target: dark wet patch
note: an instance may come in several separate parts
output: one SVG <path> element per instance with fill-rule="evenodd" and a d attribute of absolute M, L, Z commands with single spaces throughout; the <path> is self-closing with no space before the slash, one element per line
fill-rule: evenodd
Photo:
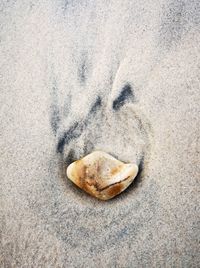
<path fill-rule="evenodd" d="M 113 101 L 113 105 L 112 108 L 116 111 L 118 110 L 129 100 L 133 101 L 134 99 L 134 95 L 130 84 L 126 84 L 123 88 L 119 96 Z"/>
<path fill-rule="evenodd" d="M 87 126 L 89 123 L 91 119 L 91 116 L 98 111 L 101 106 L 101 99 L 99 96 L 92 106 L 85 120 L 78 122 L 76 122 L 65 132 L 63 134 L 59 139 L 57 146 L 57 152 L 59 153 L 63 153 L 63 152 L 65 145 L 68 145 L 71 141 L 80 137 L 84 130 Z"/>
<path fill-rule="evenodd" d="M 89 75 L 90 65 L 88 61 L 88 54 L 85 50 L 83 53 L 82 51 L 81 59 L 81 63 L 80 61 L 77 73 L 78 79 L 80 83 L 80 85 L 84 85 L 85 84 L 87 80 Z"/>
<path fill-rule="evenodd" d="M 65 160 L 64 163 L 65 161 L 65 166 L 67 166 L 71 164 L 73 162 L 77 160 L 75 156 L 75 151 L 72 149 L 71 149 L 68 154 L 66 158 L 65 156 Z"/>
<path fill-rule="evenodd" d="M 98 96 L 95 102 L 92 106 L 90 110 L 89 114 L 93 114 L 94 113 L 101 107 L 102 103 L 101 97 L 99 96 Z"/>
<path fill-rule="evenodd" d="M 84 142 L 84 155 L 86 155 L 90 153 L 94 150 L 94 145 L 91 141 L 87 140 L 89 141 Z"/>
<path fill-rule="evenodd" d="M 60 124 L 60 113 L 58 103 L 58 98 L 57 93 L 58 95 L 58 89 L 55 81 L 54 81 L 51 92 L 52 103 L 50 107 L 50 122 L 52 129 L 54 133 L 55 136 L 56 134 Z"/>
<path fill-rule="evenodd" d="M 80 66 L 80 68 L 78 70 L 78 77 L 80 81 L 80 83 L 83 83 L 81 84 L 85 83 L 87 76 L 87 71 L 86 62 L 84 61 Z"/>
<path fill-rule="evenodd" d="M 70 141 L 74 139 L 79 137 L 81 135 L 83 128 L 83 124 L 76 122 L 67 130 L 69 131 L 64 132 L 64 133 L 60 139 L 59 139 L 57 147 L 57 151 L 58 153 L 62 153 L 64 149 L 64 146 L 68 144 L 69 144 Z"/>
<path fill-rule="evenodd" d="M 60 116 L 58 107 L 56 105 L 52 105 L 51 108 L 51 121 L 50 121 L 52 129 L 54 133 L 55 136 L 59 127 L 60 121 Z"/>

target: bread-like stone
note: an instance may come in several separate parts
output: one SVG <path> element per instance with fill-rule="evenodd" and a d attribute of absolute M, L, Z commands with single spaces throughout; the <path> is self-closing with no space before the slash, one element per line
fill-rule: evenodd
<path fill-rule="evenodd" d="M 103 200 L 107 200 L 112 198 L 124 191 L 132 182 L 136 176 L 138 172 L 138 166 L 135 164 L 127 164 L 120 161 L 108 154 L 100 151 L 96 151 L 70 164 L 67 169 L 67 177 L 79 187 L 91 195 L 99 199 Z"/>

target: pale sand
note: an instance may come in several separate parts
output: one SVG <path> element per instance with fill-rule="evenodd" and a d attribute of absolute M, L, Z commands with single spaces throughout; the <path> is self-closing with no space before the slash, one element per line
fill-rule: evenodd
<path fill-rule="evenodd" d="M 199 68 L 200 50 L 200 5 L 198 0 L 194 1 L 130 1 L 123 0 L 111 1 L 38 1 L 3 1 L 1 3 L 0 20 L 1 30 L 0 49 L 1 78 L 0 143 L 1 158 L 0 167 L 0 216 L 1 230 L 0 257 L 1 267 L 198 267 L 200 262 L 199 245 L 199 210 L 198 189 L 200 159 L 199 155 L 200 127 L 199 123 L 200 111 L 200 72 Z M 136 162 L 144 170 L 130 188 L 118 197 L 108 202 L 98 201 L 75 187 L 64 175 L 67 164 L 95 149 L 100 149 L 110 153 L 124 161 Z M 119 102 L 119 96 L 123 88 L 126 92 L 126 100 Z"/>

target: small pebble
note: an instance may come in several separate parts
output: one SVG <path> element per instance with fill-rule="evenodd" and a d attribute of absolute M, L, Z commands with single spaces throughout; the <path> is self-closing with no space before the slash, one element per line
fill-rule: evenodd
<path fill-rule="evenodd" d="M 100 151 L 96 151 L 86 156 L 81 159 L 74 162 L 69 165 L 67 169 L 67 177 L 79 187 L 91 195 L 99 199 L 104 200 L 108 200 L 114 197 L 122 192 L 132 183 L 138 172 L 138 166 L 135 164 L 127 164 L 120 161 L 108 154 Z"/>

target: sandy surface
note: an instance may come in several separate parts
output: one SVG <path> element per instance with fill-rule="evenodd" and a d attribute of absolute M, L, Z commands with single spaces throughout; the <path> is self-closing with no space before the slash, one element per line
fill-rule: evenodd
<path fill-rule="evenodd" d="M 0 115 L 0 150 L 1 154 L 0 169 L 0 267 L 198 267 L 200 262 L 199 245 L 199 190 L 200 110 L 200 72 L 199 68 L 200 52 L 200 6 L 199 1 L 156 1 L 120 0 L 114 1 L 43 0 L 45 1 L 2 0 L 0 4 Z M 73 185 L 64 175 L 68 163 L 96 149 L 100 149 L 112 154 L 120 160 L 130 162 L 136 162 L 140 168 L 139 176 L 126 192 L 108 202 L 99 201 L 86 194 Z"/>

